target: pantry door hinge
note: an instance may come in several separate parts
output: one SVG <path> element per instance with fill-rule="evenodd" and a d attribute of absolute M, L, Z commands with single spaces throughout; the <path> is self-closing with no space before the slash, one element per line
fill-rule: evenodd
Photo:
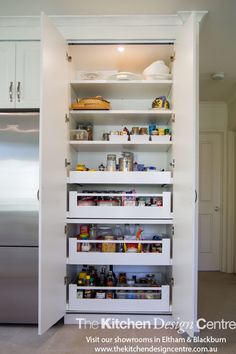
<path fill-rule="evenodd" d="M 174 278 L 171 278 L 171 285 L 173 288 L 174 284 Z"/>
<path fill-rule="evenodd" d="M 174 62 L 176 57 L 175 53 L 171 56 L 170 57 L 170 61 L 173 62 Z"/>
<path fill-rule="evenodd" d="M 72 164 L 67 160 L 67 159 L 66 157 L 65 162 L 65 166 L 66 168 Z"/>
<path fill-rule="evenodd" d="M 65 225 L 64 228 L 64 232 L 67 236 L 67 230 L 68 232 L 67 228 L 67 225 Z"/>
<path fill-rule="evenodd" d="M 172 226 L 171 231 L 173 237 L 175 231 L 174 226 Z"/>
<path fill-rule="evenodd" d="M 67 114 L 65 114 L 65 123 L 67 123 L 71 120 L 69 120 L 69 115 Z"/>
<path fill-rule="evenodd" d="M 170 166 L 174 168 L 175 168 L 175 159 L 172 159 L 172 162 L 170 162 Z"/>
<path fill-rule="evenodd" d="M 172 123 L 175 123 L 175 113 L 172 113 L 171 119 Z"/>
<path fill-rule="evenodd" d="M 66 276 L 64 278 L 64 285 L 69 285 L 69 278 L 70 277 Z"/>
<path fill-rule="evenodd" d="M 72 56 L 69 55 L 67 51 L 66 54 L 66 58 L 68 62 L 72 62 Z"/>

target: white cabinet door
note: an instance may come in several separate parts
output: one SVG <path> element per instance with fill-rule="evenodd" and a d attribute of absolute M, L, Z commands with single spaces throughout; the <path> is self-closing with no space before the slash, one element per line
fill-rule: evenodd
<path fill-rule="evenodd" d="M 16 75 L 15 84 L 16 108 L 39 108 L 40 94 L 40 42 L 16 42 Z"/>
<path fill-rule="evenodd" d="M 15 42 L 0 42 L 0 108 L 14 108 L 15 102 Z"/>
<path fill-rule="evenodd" d="M 65 114 L 68 108 L 68 88 L 67 65 L 66 54 L 67 46 L 63 38 L 50 22 L 46 16 L 42 15 L 42 23 L 41 84 L 40 125 L 40 201 L 39 224 L 39 334 L 43 333 L 57 321 L 64 316 L 66 309 L 66 286 L 64 283 L 64 278 L 66 274 L 66 237 L 64 233 L 64 229 L 66 222 L 66 170 L 65 166 L 66 148 L 66 131 Z"/>
<path fill-rule="evenodd" d="M 195 202 L 195 190 L 197 190 L 198 154 L 198 23 L 196 19 L 196 15 L 192 14 L 182 28 L 176 41 L 175 51 L 174 72 L 174 89 L 173 96 L 175 116 L 175 123 L 173 123 L 173 157 L 175 160 L 175 165 L 173 177 L 173 207 L 174 225 L 173 248 L 173 275 L 174 279 L 173 294 L 173 314 L 175 319 L 179 321 L 189 321 L 195 323 L 197 316 L 197 259 L 198 255 L 197 234 L 197 205 Z M 187 331 L 189 335 L 193 335 L 194 329 L 189 328 Z"/>

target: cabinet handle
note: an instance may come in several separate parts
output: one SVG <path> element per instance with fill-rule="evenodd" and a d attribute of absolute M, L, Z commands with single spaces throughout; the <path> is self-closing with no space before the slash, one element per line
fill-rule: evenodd
<path fill-rule="evenodd" d="M 11 80 L 9 88 L 9 96 L 10 102 L 13 102 L 13 83 Z"/>
<path fill-rule="evenodd" d="M 17 86 L 17 98 L 18 102 L 20 102 L 21 94 L 21 82 L 18 81 Z"/>

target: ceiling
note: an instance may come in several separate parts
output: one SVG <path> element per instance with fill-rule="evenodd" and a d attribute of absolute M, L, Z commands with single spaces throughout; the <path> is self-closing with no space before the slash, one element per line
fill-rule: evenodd
<path fill-rule="evenodd" d="M 203 22 L 200 35 L 200 99 L 204 101 L 229 101 L 236 93 L 236 45 L 235 41 L 236 29 L 236 0 L 141 0 L 91 0 L 86 2 L 83 0 L 44 0 L 32 2 L 32 0 L 10 0 L 6 1 L 0 0 L 1 12 L 1 16 L 20 16 L 39 15 L 42 10 L 49 15 L 72 15 L 95 14 L 172 14 L 182 10 L 209 10 L 208 14 Z M 222 81 L 212 81 L 209 76 L 215 72 L 225 72 L 225 79 Z"/>

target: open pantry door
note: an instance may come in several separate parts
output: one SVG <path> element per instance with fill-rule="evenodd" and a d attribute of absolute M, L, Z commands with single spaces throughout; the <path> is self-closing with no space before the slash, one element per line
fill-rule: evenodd
<path fill-rule="evenodd" d="M 64 316 L 66 308 L 66 287 L 64 284 L 64 278 L 66 274 L 66 238 L 64 232 L 66 220 L 66 170 L 65 166 L 66 150 L 66 131 L 65 114 L 67 111 L 68 85 L 66 51 L 67 51 L 67 44 L 59 33 L 50 22 L 46 15 L 42 14 L 41 21 L 42 30 L 41 43 L 41 92 L 40 115 L 40 179 L 39 198 L 40 202 L 39 223 L 39 334 L 43 333 L 56 322 Z"/>
<path fill-rule="evenodd" d="M 197 317 L 197 259 L 198 255 L 197 218 L 197 197 L 198 149 L 198 36 L 198 24 L 195 13 L 192 13 L 181 29 L 176 40 L 173 81 L 174 79 L 173 97 L 175 117 L 175 121 L 173 124 L 173 157 L 175 161 L 175 166 L 173 172 L 173 208 L 174 224 L 173 247 L 173 276 L 174 280 L 172 304 L 173 304 L 173 316 L 176 321 L 185 321 L 186 331 L 191 337 L 194 333 L 195 327 L 191 328 L 191 323 L 195 324 Z"/>

